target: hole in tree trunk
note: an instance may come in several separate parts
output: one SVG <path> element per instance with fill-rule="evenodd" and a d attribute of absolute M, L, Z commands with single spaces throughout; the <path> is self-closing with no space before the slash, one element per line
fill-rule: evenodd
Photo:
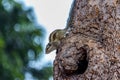
<path fill-rule="evenodd" d="M 86 70 L 88 66 L 88 61 L 86 60 L 82 60 L 84 61 L 80 61 L 78 64 L 78 68 L 75 73 L 78 74 L 83 74 Z"/>
<path fill-rule="evenodd" d="M 78 68 L 75 73 L 78 74 L 83 74 L 86 70 L 88 66 L 88 61 L 89 63 L 88 58 L 88 54 L 89 50 L 88 52 L 89 48 L 88 50 L 89 47 L 85 45 L 86 46 L 84 46 L 79 49 L 83 49 L 81 51 L 82 56 L 83 55 L 81 60 L 81 56 L 79 61 L 78 64 Z"/>
<path fill-rule="evenodd" d="M 69 75 L 74 75 L 75 74 L 76 75 L 83 74 L 86 70 L 88 66 L 88 61 L 89 63 L 88 58 L 89 47 L 85 45 L 85 46 L 79 48 L 79 53 L 76 54 L 76 58 L 78 59 L 75 59 L 77 63 L 77 67 L 79 67 L 75 70 L 72 70 L 68 69 L 70 70 L 64 69 L 66 74 Z M 72 64 L 70 64 L 74 66 L 69 66 L 71 67 L 76 66 Z"/>

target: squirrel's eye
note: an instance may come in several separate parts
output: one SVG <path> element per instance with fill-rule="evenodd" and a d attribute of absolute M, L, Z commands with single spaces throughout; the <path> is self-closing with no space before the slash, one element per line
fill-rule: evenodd
<path fill-rule="evenodd" d="M 48 43 L 49 46 L 51 46 L 51 43 Z"/>

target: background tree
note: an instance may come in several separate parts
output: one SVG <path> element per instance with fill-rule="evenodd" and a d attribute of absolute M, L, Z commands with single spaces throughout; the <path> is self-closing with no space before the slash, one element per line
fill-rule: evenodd
<path fill-rule="evenodd" d="M 70 18 L 68 21 L 67 28 L 68 26 L 70 27 L 69 32 L 66 36 L 66 38 L 62 39 L 60 45 L 58 50 L 57 48 L 57 54 L 56 58 L 54 62 L 54 80 L 120 80 L 120 0 L 74 0 L 74 1 L 71 13 L 70 14 Z"/>
<path fill-rule="evenodd" d="M 48 80 L 51 75 L 52 75 L 52 71 L 51 67 L 45 67 L 39 70 L 32 68 L 29 66 L 28 65 L 29 61 L 35 60 L 40 57 L 41 53 L 43 53 L 43 47 L 42 40 L 44 40 L 44 36 L 45 30 L 40 26 L 36 23 L 36 20 L 32 8 L 26 8 L 26 10 L 23 6 L 23 4 L 18 3 L 13 0 L 0 0 L 0 80 L 16 80 L 14 79 L 20 80 L 24 80 L 25 78 L 25 73 L 27 72 L 33 75 L 33 77 L 37 79 L 38 80 Z"/>

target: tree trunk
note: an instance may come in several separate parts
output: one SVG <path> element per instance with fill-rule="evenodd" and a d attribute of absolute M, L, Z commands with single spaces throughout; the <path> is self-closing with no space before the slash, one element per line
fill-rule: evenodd
<path fill-rule="evenodd" d="M 70 15 L 71 18 L 70 19 L 68 22 L 67 26 L 70 26 L 70 29 L 67 31 L 70 33 L 67 33 L 65 38 L 61 40 L 61 44 L 60 44 L 59 48 L 56 53 L 57 53 L 54 63 L 54 80 L 120 80 L 120 0 L 74 0 L 73 8 L 72 9 Z"/>

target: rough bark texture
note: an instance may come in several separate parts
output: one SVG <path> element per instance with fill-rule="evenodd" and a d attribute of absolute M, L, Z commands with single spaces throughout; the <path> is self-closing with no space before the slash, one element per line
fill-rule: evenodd
<path fill-rule="evenodd" d="M 54 80 L 120 80 L 120 0 L 75 0 L 75 2 L 72 13 L 72 21 L 68 24 L 72 26 L 71 27 L 68 34 L 67 34 L 65 38 L 61 40 L 61 44 L 57 52 L 56 58 L 54 62 Z"/>

